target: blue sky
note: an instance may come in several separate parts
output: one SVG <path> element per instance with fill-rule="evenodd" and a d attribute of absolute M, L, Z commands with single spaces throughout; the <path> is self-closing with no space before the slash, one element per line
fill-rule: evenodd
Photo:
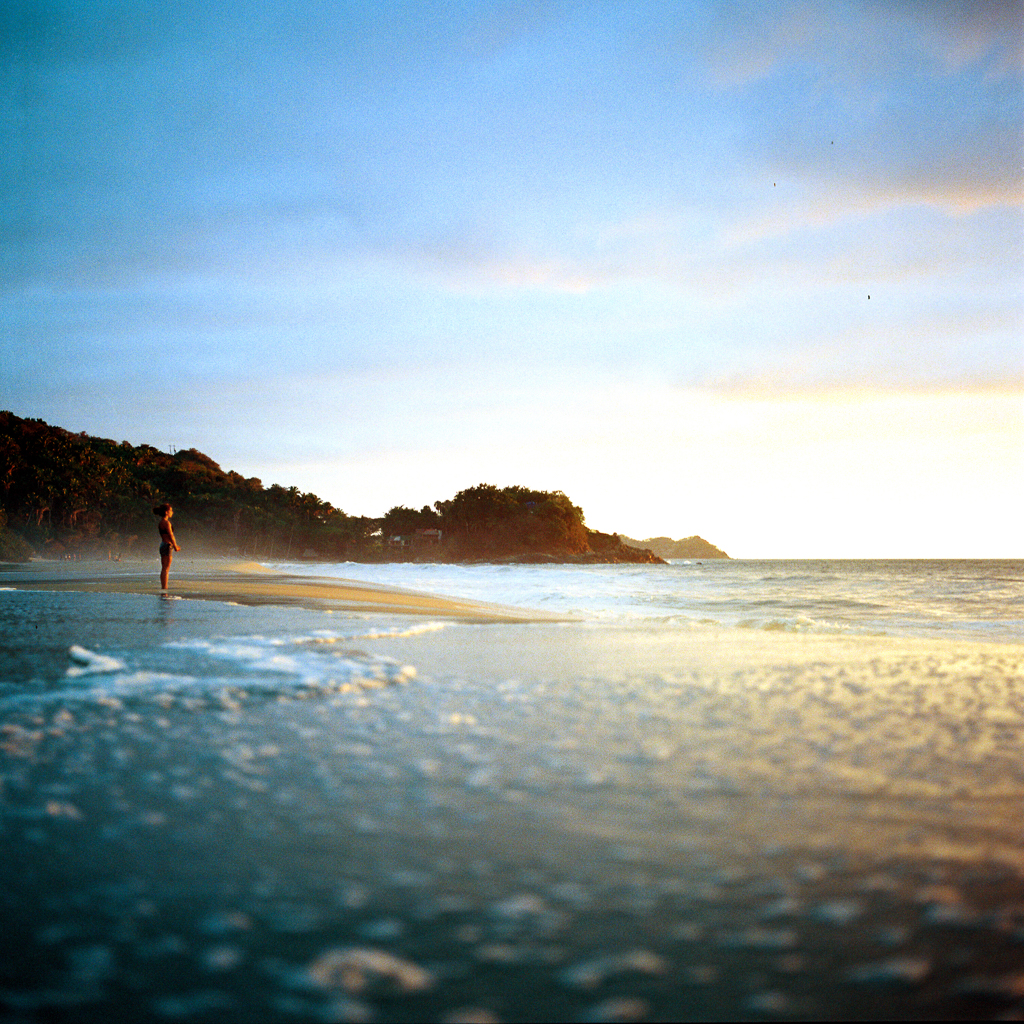
<path fill-rule="evenodd" d="M 17 413 L 135 443 L 201 448 L 228 468 L 314 492 L 353 514 L 381 514 L 393 504 L 426 504 L 482 481 L 566 490 L 595 527 L 639 536 L 703 534 L 736 556 L 1024 556 L 1018 513 L 1024 494 L 1024 302 L 1022 4 L 981 2 L 736 3 L 474 2 L 77 4 L 11 0 L 0 14 L 4 85 L 0 259 L 0 405 Z"/>

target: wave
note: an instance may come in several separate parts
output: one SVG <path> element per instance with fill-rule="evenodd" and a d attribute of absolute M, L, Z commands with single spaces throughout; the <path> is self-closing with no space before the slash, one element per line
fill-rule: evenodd
<path fill-rule="evenodd" d="M 66 675 L 73 678 L 85 675 L 100 674 L 123 671 L 126 667 L 124 662 L 117 658 L 92 652 L 85 648 L 78 645 L 72 645 L 69 649 L 69 655 L 75 663 L 66 670 Z"/>
<path fill-rule="evenodd" d="M 119 705 L 139 700 L 168 706 L 181 703 L 191 706 L 213 702 L 227 707 L 250 698 L 283 699 L 361 692 L 375 688 L 409 683 L 417 677 L 416 667 L 385 656 L 367 654 L 347 646 L 348 637 L 324 634 L 283 637 L 254 636 L 176 641 L 161 645 L 172 656 L 177 672 L 154 669 L 138 662 L 151 660 L 145 651 L 129 654 L 95 651 L 75 643 L 68 648 L 69 664 L 62 677 L 44 688 L 10 694 L 0 700 L 0 710 L 20 710 L 62 703 Z M 370 635 L 393 636 L 411 635 L 397 631 Z M 211 670 L 210 661 L 223 665 L 223 671 Z"/>
<path fill-rule="evenodd" d="M 1020 642 L 1024 635 L 1020 609 L 1024 596 L 1024 561 L 768 561 L 716 560 L 699 563 L 675 562 L 667 566 L 605 565 L 576 566 L 558 565 L 514 566 L 390 563 L 378 565 L 320 565 L 317 573 L 366 579 L 381 584 L 449 594 L 475 600 L 569 614 L 585 621 L 642 625 L 659 623 L 693 629 L 693 625 L 810 633 L 933 637 L 939 635 L 977 640 Z"/>
<path fill-rule="evenodd" d="M 333 683 L 355 679 L 370 679 L 388 683 L 405 682 L 415 677 L 416 669 L 410 665 L 401 665 L 393 659 L 381 656 L 371 656 L 336 645 L 352 638 L 325 634 L 287 638 L 254 636 L 225 639 L 201 639 L 171 642 L 166 647 L 194 652 L 231 663 L 244 673 L 290 676 L 306 684 Z"/>

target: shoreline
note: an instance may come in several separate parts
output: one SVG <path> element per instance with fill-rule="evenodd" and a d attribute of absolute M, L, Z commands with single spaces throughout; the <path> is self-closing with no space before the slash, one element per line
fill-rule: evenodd
<path fill-rule="evenodd" d="M 366 582 L 286 575 L 257 563 L 228 559 L 195 559 L 184 568 L 172 568 L 171 585 L 166 593 L 158 587 L 158 574 L 148 563 L 66 562 L 30 563 L 31 568 L 12 563 L 0 567 L 0 585 L 14 590 L 131 594 L 255 605 L 288 605 L 355 612 L 412 614 L 483 623 L 572 621 L 573 617 L 370 584 Z M 140 565 L 147 565 L 147 572 L 139 572 Z"/>

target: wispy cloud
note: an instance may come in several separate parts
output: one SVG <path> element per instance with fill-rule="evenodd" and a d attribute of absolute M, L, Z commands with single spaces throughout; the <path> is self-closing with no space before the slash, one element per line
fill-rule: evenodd
<path fill-rule="evenodd" d="M 717 85 L 724 87 L 743 86 L 766 79 L 791 60 L 810 49 L 817 40 L 828 34 L 829 10 L 834 8 L 806 3 L 767 4 L 740 3 L 716 6 L 708 38 L 704 45 L 704 55 Z"/>
<path fill-rule="evenodd" d="M 821 183 L 813 196 L 772 203 L 769 211 L 753 216 L 740 215 L 721 230 L 719 237 L 726 247 L 741 246 L 772 239 L 780 239 L 807 231 L 822 232 L 846 224 L 919 208 L 930 209 L 956 220 L 989 210 L 1008 210 L 1016 215 L 1024 210 L 1024 192 L 1013 182 L 994 183 L 992 188 L 975 181 L 965 181 L 961 189 L 948 182 L 923 185 L 920 189 L 904 188 L 897 190 L 836 187 L 828 189 Z M 1024 248 L 1018 253 L 1002 254 L 999 258 L 1024 254 Z"/>
<path fill-rule="evenodd" d="M 993 77 L 1019 73 L 1024 65 L 1024 4 L 1019 0 L 934 0 L 928 3 L 894 3 L 883 0 L 869 0 L 868 10 L 875 9 L 880 17 L 889 17 L 893 14 L 918 28 L 920 46 L 938 56 L 952 73 L 986 61 L 986 72 Z"/>
<path fill-rule="evenodd" d="M 718 7 L 704 54 L 717 84 L 724 87 L 748 86 L 803 64 L 819 79 L 849 82 L 853 78 L 893 74 L 907 59 L 930 62 L 936 75 L 952 74 L 975 66 L 991 80 L 1020 73 L 1024 59 L 1024 4 L 1017 0 L 848 0 L 822 5 L 798 1 L 779 4 L 735 3 Z"/>

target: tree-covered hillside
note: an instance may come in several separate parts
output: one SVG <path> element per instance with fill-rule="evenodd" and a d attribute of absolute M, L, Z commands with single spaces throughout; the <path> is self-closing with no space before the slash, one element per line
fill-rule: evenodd
<path fill-rule="evenodd" d="M 193 448 L 170 454 L 154 448 L 72 433 L 39 420 L 22 419 L 9 412 L 0 412 L 0 485 L 8 526 L 42 554 L 126 555 L 153 546 L 157 531 L 151 506 L 169 500 L 191 550 L 283 558 L 301 556 L 308 551 L 334 558 L 357 557 L 370 549 L 378 522 L 364 517 L 351 517 L 314 495 L 275 485 L 264 488 L 260 480 L 225 471 L 209 457 Z"/>
<path fill-rule="evenodd" d="M 654 555 L 627 547 L 619 537 L 587 530 L 582 510 L 561 493 L 481 484 L 418 511 L 398 505 L 380 519 L 348 515 L 315 495 L 226 471 L 206 455 L 192 448 L 172 453 L 67 431 L 36 419 L 22 419 L 9 412 L 0 412 L 0 559 L 19 560 L 34 553 L 52 557 L 121 557 L 150 552 L 158 541 L 153 506 L 166 501 L 173 505 L 179 542 L 192 553 L 221 553 L 268 559 L 393 560 L 415 558 L 438 560 L 495 559 L 601 561 L 660 561 Z"/>

